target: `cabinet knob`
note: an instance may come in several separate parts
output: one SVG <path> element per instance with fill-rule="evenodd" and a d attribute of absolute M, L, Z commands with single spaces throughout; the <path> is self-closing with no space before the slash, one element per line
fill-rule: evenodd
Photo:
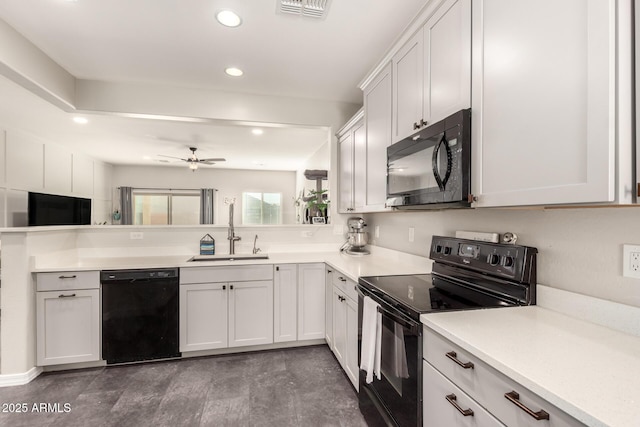
<path fill-rule="evenodd" d="M 420 128 L 420 125 L 416 122 L 414 122 L 413 125 L 413 130 L 416 130 Z"/>
<path fill-rule="evenodd" d="M 233 290 L 234 289 L 233 285 L 230 285 L 230 290 Z"/>
<path fill-rule="evenodd" d="M 222 288 L 222 290 L 226 290 L 226 285 L 223 285 Z"/>
<path fill-rule="evenodd" d="M 419 127 L 422 127 L 427 125 L 427 121 L 426 121 L 423 119 L 421 119 L 419 123 Z"/>
<path fill-rule="evenodd" d="M 280 270 L 279 266 L 276 266 L 276 271 L 280 271 Z"/>

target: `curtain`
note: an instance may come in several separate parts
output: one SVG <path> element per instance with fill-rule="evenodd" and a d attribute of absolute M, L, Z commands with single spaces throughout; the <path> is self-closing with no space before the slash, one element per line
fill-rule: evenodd
<path fill-rule="evenodd" d="M 200 224 L 214 224 L 214 209 L 215 189 L 209 188 L 204 188 L 200 190 Z"/>
<path fill-rule="evenodd" d="M 132 191 L 132 187 L 120 187 L 120 195 L 121 217 L 121 224 L 125 225 L 129 225 L 133 224 L 133 206 Z"/>

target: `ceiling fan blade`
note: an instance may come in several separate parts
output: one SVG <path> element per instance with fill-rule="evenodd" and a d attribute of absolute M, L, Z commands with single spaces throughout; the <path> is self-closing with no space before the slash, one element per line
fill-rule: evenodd
<path fill-rule="evenodd" d="M 159 157 L 171 158 L 180 160 L 185 161 L 190 161 L 187 159 L 181 158 L 179 157 L 163 155 L 156 155 Z"/>
<path fill-rule="evenodd" d="M 222 162 L 227 160 L 224 158 L 205 158 L 197 160 L 200 162 Z"/>

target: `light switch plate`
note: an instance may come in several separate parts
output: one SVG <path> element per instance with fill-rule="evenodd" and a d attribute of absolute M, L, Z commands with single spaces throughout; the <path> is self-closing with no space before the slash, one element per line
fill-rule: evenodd
<path fill-rule="evenodd" d="M 133 240 L 142 240 L 143 238 L 143 232 L 130 232 L 130 239 Z"/>
<path fill-rule="evenodd" d="M 413 227 L 409 227 L 409 232 L 408 234 L 409 242 L 414 242 L 415 236 L 415 228 Z"/>
<path fill-rule="evenodd" d="M 623 244 L 623 276 L 625 277 L 636 278 L 640 279 L 640 245 Z"/>

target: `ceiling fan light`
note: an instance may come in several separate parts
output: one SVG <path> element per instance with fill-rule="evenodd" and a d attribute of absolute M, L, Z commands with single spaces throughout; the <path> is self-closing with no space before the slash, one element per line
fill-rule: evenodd
<path fill-rule="evenodd" d="M 189 163 L 189 169 L 193 171 L 194 173 L 198 168 L 198 164 L 196 163 Z"/>

